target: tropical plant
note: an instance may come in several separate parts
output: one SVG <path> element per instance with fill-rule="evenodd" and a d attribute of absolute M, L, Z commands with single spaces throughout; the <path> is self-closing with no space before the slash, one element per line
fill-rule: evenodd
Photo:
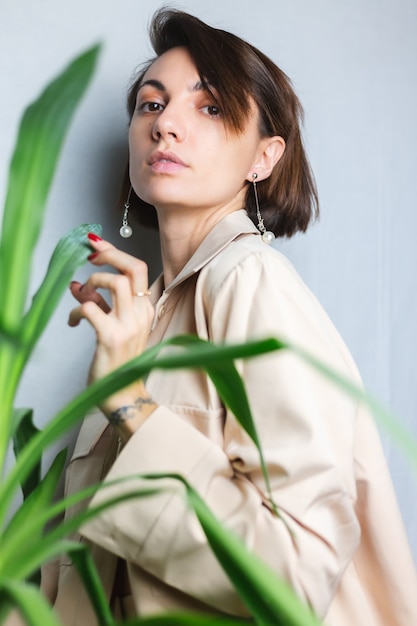
<path fill-rule="evenodd" d="M 60 241 L 52 256 L 45 278 L 27 311 L 28 287 L 33 254 L 41 229 L 46 201 L 64 139 L 75 110 L 93 75 L 100 47 L 94 47 L 73 61 L 26 110 L 21 121 L 16 147 L 11 161 L 0 245 L 0 396 L 2 400 L 0 411 L 0 466 L 2 470 L 0 489 L 0 522 L 2 530 L 2 548 L 0 558 L 0 622 L 4 621 L 11 607 L 18 607 L 28 624 L 47 626 L 59 623 L 38 589 L 39 570 L 43 563 L 64 553 L 70 554 L 85 583 L 102 624 L 113 624 L 99 579 L 86 548 L 66 539 L 70 531 L 98 511 L 89 511 L 51 530 L 46 530 L 48 523 L 67 507 L 91 494 L 97 486 L 56 503 L 52 500 L 65 463 L 65 452 L 58 454 L 45 476 L 40 478 L 41 454 L 78 421 L 96 403 L 131 380 L 144 375 L 153 367 L 186 367 L 207 361 L 207 369 L 217 384 L 231 383 L 222 391 L 236 413 L 251 419 L 242 383 L 233 365 L 233 357 L 263 350 L 262 345 L 233 350 L 228 347 L 213 353 L 213 346 L 202 345 L 193 338 L 176 339 L 175 343 L 184 345 L 186 352 L 178 358 L 158 358 L 159 347 L 144 354 L 132 364 L 87 389 L 70 403 L 41 432 L 33 425 L 31 409 L 14 409 L 14 399 L 23 370 L 73 273 L 87 258 L 91 251 L 86 236 L 89 231 L 100 233 L 99 225 L 82 225 Z M 279 588 L 281 592 L 284 612 L 294 615 L 290 623 L 297 624 L 295 613 L 309 615 L 310 624 L 316 623 L 309 611 L 294 599 L 284 583 L 278 580 L 272 585 L 273 578 L 260 561 L 257 576 L 253 576 L 255 557 L 247 553 L 238 540 L 223 529 L 190 485 L 178 475 L 177 480 L 184 482 L 186 494 L 207 533 L 214 551 L 225 564 L 232 579 L 238 580 L 239 591 L 260 623 L 271 623 L 280 609 Z M 165 623 L 207 623 L 208 618 L 177 617 L 167 616 Z M 11 471 L 5 471 L 6 451 L 12 440 L 17 459 Z M 21 488 L 25 497 L 22 505 L 12 515 L 11 504 L 16 493 Z M 158 488 L 153 483 L 147 491 L 126 497 L 144 497 Z M 251 435 L 257 437 L 252 423 Z M 224 623 L 237 623 L 225 618 Z"/>
<path fill-rule="evenodd" d="M 216 346 L 193 337 L 179 337 L 150 349 L 112 374 L 90 386 L 67 405 L 40 431 L 33 424 L 31 410 L 14 409 L 15 396 L 23 370 L 75 269 L 85 262 L 90 252 L 86 235 L 89 231 L 100 233 L 99 225 L 82 225 L 60 241 L 51 259 L 45 279 L 26 311 L 30 269 L 35 246 L 41 229 L 44 208 L 62 144 L 74 112 L 93 75 L 99 52 L 98 46 L 77 57 L 43 92 L 24 114 L 11 164 L 0 245 L 0 455 L 2 473 L 0 488 L 0 523 L 2 542 L 0 557 L 0 624 L 4 623 L 11 608 L 17 608 L 30 626 L 59 626 L 59 621 L 39 590 L 39 570 L 44 563 L 64 553 L 70 555 L 83 580 L 97 614 L 99 625 L 110 626 L 114 624 L 97 572 L 86 546 L 66 539 L 80 524 L 98 514 L 103 508 L 129 498 L 145 497 L 158 489 L 159 475 L 147 476 L 149 487 L 138 493 L 133 491 L 96 508 L 92 508 L 54 527 L 49 524 L 68 507 L 92 495 L 100 486 L 96 485 L 54 503 L 54 494 L 65 463 L 65 452 L 59 453 L 44 477 L 39 474 L 42 453 L 80 420 L 87 411 L 112 393 L 155 368 L 204 367 L 216 386 L 224 403 L 229 406 L 257 446 L 267 486 L 268 477 L 243 383 L 234 365 L 234 360 L 281 349 L 293 349 L 341 386 L 368 403 L 387 420 L 392 418 L 362 392 L 295 347 L 270 339 L 234 346 Z M 317 626 L 319 622 L 307 607 L 297 599 L 292 590 L 215 518 L 196 491 L 179 475 L 169 475 L 184 484 L 184 495 L 195 512 L 214 552 L 258 625 Z M 213 617 L 187 614 L 128 620 L 129 625 L 200 625 L 213 623 Z M 5 468 L 6 450 L 13 440 L 17 463 L 7 472 Z M 215 617 L 217 625 L 248 624 L 247 620 Z M 21 488 L 24 495 L 23 502 L 14 513 L 11 505 L 15 495 Z M 168 355 L 160 349 L 173 344 L 183 349 Z"/>

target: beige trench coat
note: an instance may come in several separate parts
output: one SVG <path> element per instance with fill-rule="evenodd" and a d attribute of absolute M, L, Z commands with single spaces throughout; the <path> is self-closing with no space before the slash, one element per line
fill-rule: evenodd
<path fill-rule="evenodd" d="M 159 407 L 116 456 L 117 442 L 103 417 L 96 413 L 85 420 L 67 475 L 67 489 L 71 491 L 100 478 L 106 481 L 143 472 L 179 472 L 194 485 L 217 516 L 311 605 L 327 626 L 412 626 L 417 623 L 417 586 L 416 575 L 378 435 L 368 412 L 290 352 L 278 352 L 239 363 L 267 462 L 274 498 L 285 522 L 270 513 L 256 449 L 230 413 L 223 407 L 213 386 L 204 373 L 193 371 L 153 372 L 146 385 Z M 225 217 L 212 231 L 173 283 L 163 292 L 161 278 L 151 288 L 156 312 L 149 345 L 182 333 L 192 333 L 215 342 L 240 342 L 257 337 L 275 336 L 295 342 L 354 381 L 359 382 L 357 370 L 343 342 L 318 302 L 282 254 L 264 244 L 243 210 Z M 94 544 L 93 552 L 107 593 L 111 595 L 118 556 L 126 560 L 131 591 L 132 612 L 147 614 L 173 609 L 215 610 L 234 615 L 248 616 L 247 611 L 215 559 L 200 528 L 186 504 L 182 489 L 171 481 L 165 481 L 168 490 L 112 508 L 81 529 L 83 536 Z M 63 558 L 58 579 L 56 606 L 66 625 L 95 624 L 89 604 L 71 564 Z M 131 483 L 97 492 L 94 503 L 133 487 Z M 139 489 L 144 483 L 138 479 L 133 484 Z"/>

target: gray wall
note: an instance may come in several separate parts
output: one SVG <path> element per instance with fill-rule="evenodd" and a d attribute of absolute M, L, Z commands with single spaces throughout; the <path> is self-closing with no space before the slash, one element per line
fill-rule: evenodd
<path fill-rule="evenodd" d="M 322 219 L 308 234 L 280 244 L 328 311 L 350 347 L 369 389 L 416 435 L 417 382 L 415 372 L 417 301 L 415 277 L 417 248 L 413 243 L 417 227 L 416 198 L 417 94 L 416 68 L 417 50 L 417 4 L 415 0 L 244 0 L 208 3 L 201 0 L 174 3 L 217 26 L 234 31 L 264 50 L 290 75 L 306 111 L 305 138 L 321 195 Z M 105 44 L 98 73 L 78 113 L 67 140 L 48 205 L 47 220 L 33 267 L 33 288 L 38 285 L 53 247 L 61 235 L 80 222 L 102 222 L 105 237 L 122 246 L 127 244 L 118 237 L 119 217 L 113 209 L 124 164 L 127 124 L 124 108 L 124 93 L 133 69 L 151 53 L 145 31 L 150 15 L 163 3 L 149 0 L 73 0 L 69 3 L 55 0 L 0 0 L 0 66 L 1 90 L 0 143 L 0 191 L 4 197 L 8 163 L 22 109 L 74 55 L 99 40 Z M 83 386 L 94 339 L 87 323 L 75 331 L 65 325 L 72 303 L 68 294 L 63 301 L 34 356 L 19 392 L 19 404 L 35 406 L 37 423 L 42 424 Z M 383 433 L 384 444 L 414 553 L 417 557 L 417 505 L 415 476 L 396 448 Z M 141 230 L 128 245 L 150 263 L 153 277 L 159 270 L 157 238 Z M 80 280 L 87 274 L 85 269 L 77 274 Z"/>

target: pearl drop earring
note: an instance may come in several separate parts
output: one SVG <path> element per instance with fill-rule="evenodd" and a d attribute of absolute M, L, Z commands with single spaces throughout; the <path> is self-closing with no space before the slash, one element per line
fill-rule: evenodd
<path fill-rule="evenodd" d="M 253 181 L 253 185 L 256 207 L 258 223 L 257 227 L 261 234 L 262 240 L 265 243 L 269 245 L 275 240 L 275 236 L 273 232 L 266 230 L 263 219 L 260 212 L 258 197 L 257 191 L 256 180 L 258 177 L 257 173 L 252 174 Z"/>
<path fill-rule="evenodd" d="M 133 232 L 131 227 L 128 222 L 128 213 L 130 205 L 129 203 L 132 190 L 131 184 L 128 193 L 127 199 L 124 205 L 124 211 L 123 216 L 122 225 L 119 231 L 121 237 L 126 238 L 131 237 Z"/>

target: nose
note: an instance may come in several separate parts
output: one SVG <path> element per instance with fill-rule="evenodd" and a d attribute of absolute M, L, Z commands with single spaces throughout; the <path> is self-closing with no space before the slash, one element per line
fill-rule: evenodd
<path fill-rule="evenodd" d="M 185 124 L 185 119 L 184 114 L 179 111 L 178 106 L 174 107 L 171 103 L 168 103 L 162 112 L 156 117 L 152 132 L 153 138 L 156 140 L 171 138 L 177 141 L 183 141 L 186 133 Z"/>

